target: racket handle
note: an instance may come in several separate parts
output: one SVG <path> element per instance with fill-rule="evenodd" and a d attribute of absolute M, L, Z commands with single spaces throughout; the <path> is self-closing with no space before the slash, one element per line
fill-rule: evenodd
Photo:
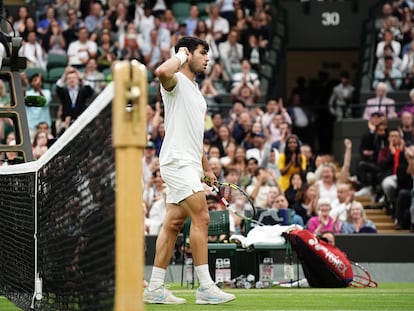
<path fill-rule="evenodd" d="M 223 204 L 227 207 L 229 206 L 229 205 L 228 201 L 224 198 L 217 186 L 214 184 L 211 185 L 211 186 L 214 191 L 218 194 Z"/>

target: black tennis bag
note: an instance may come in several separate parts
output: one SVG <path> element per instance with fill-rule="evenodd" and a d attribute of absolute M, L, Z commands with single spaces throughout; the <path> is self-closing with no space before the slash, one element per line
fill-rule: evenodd
<path fill-rule="evenodd" d="M 285 234 L 287 241 L 291 243 L 292 247 L 296 252 L 301 263 L 306 279 L 311 287 L 326 288 L 333 288 L 348 287 L 353 280 L 353 271 L 351 263 L 344 252 L 338 248 L 322 240 L 310 231 L 303 229 L 295 228 Z"/>

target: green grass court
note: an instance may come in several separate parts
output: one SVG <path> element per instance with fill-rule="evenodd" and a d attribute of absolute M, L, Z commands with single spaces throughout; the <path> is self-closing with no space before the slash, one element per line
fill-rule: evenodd
<path fill-rule="evenodd" d="M 378 288 L 355 288 L 335 289 L 297 288 L 293 289 L 287 288 L 257 289 L 241 289 L 227 290 L 237 295 L 237 300 L 224 305 L 216 306 L 195 305 L 195 295 L 194 290 L 183 289 L 178 285 L 173 285 L 169 288 L 179 296 L 187 299 L 187 305 L 146 305 L 146 311 L 161 310 L 199 311 L 204 310 L 251 311 L 286 310 L 333 310 L 337 311 L 344 310 L 364 310 L 395 311 L 402 310 L 407 311 L 414 310 L 414 283 L 385 283 L 379 284 Z M 16 311 L 21 310 L 8 301 L 4 297 L 0 297 L 0 311 Z"/>

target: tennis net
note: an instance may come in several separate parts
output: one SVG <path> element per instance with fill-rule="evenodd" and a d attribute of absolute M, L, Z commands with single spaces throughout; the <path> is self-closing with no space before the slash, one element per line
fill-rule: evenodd
<path fill-rule="evenodd" d="M 25 310 L 32 308 L 36 310 L 112 310 L 114 303 L 114 245 L 115 167 L 112 143 L 112 101 L 114 89 L 110 83 L 78 119 L 52 146 L 38 161 L 11 166 L 0 167 L 0 293 Z"/>

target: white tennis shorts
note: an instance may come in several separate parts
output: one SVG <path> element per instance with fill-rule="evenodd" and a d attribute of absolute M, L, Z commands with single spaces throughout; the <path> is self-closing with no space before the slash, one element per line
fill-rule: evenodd
<path fill-rule="evenodd" d="M 182 164 L 175 162 L 160 167 L 161 175 L 167 187 L 166 198 L 166 203 L 173 203 L 177 204 L 193 194 L 200 191 L 204 191 L 201 181 L 203 175 L 203 171 L 201 165 L 186 164 Z"/>

